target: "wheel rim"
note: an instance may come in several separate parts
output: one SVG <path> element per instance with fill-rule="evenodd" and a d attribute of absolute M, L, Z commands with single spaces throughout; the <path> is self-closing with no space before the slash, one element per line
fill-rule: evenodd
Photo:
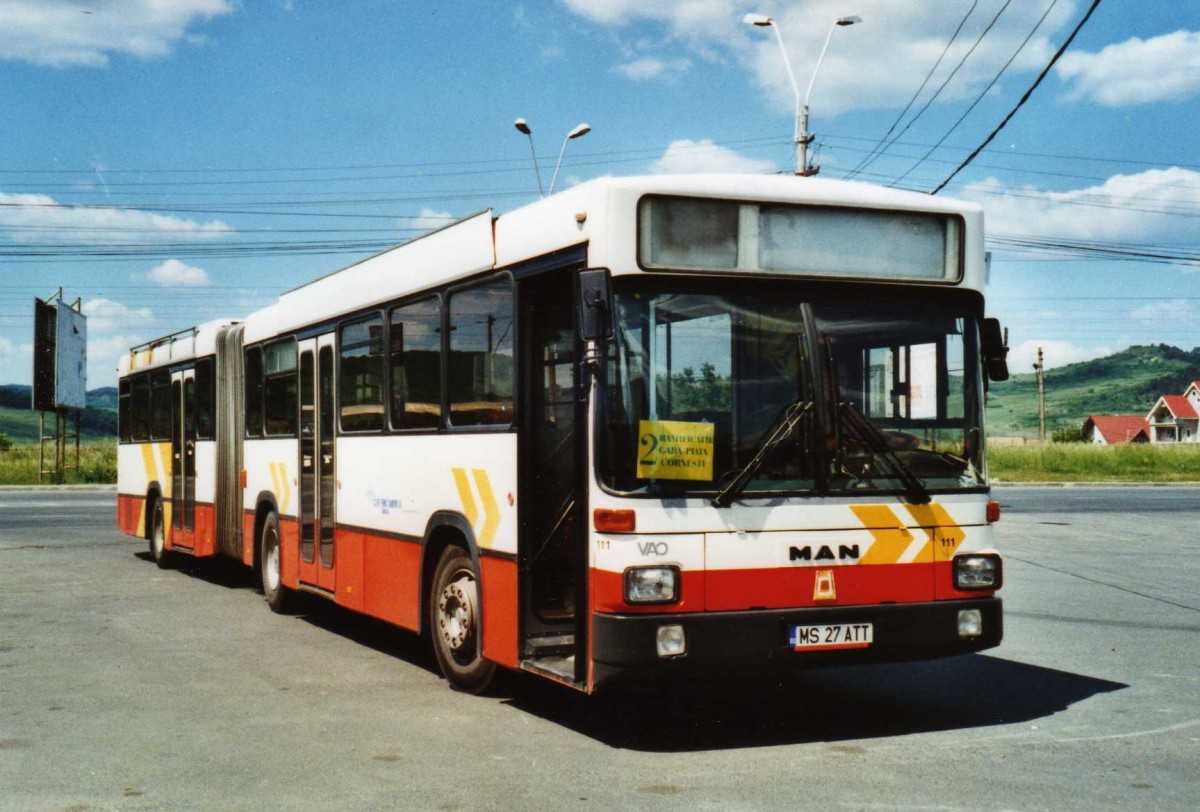
<path fill-rule="evenodd" d="M 474 643 L 477 612 L 475 608 L 478 601 L 477 587 L 473 574 L 465 570 L 458 570 L 452 576 L 440 595 L 438 605 L 438 630 L 444 645 L 456 662 L 467 665 L 475 659 Z"/>
<path fill-rule="evenodd" d="M 266 588 L 269 593 L 274 593 L 279 586 L 281 579 L 280 547 L 278 543 L 278 538 L 273 528 L 267 528 L 265 542 L 266 551 L 264 563 L 264 577 Z"/>

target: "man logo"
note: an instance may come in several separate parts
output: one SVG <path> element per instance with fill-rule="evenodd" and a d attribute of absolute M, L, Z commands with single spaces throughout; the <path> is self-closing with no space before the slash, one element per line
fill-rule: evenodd
<path fill-rule="evenodd" d="M 827 545 L 822 545 L 815 550 L 811 546 L 799 547 L 792 546 L 789 550 L 789 561 L 857 561 L 860 556 L 860 547 L 857 543 L 852 545 L 838 545 L 836 557 L 831 546 Z"/>

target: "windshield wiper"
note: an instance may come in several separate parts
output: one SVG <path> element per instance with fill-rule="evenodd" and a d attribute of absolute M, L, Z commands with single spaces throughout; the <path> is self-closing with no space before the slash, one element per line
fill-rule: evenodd
<path fill-rule="evenodd" d="M 888 445 L 887 438 L 880 429 L 863 416 L 852 403 L 842 401 L 839 405 L 839 415 L 845 418 L 844 422 L 853 429 L 858 438 L 867 443 L 878 454 L 884 458 L 902 483 L 908 500 L 914 504 L 927 504 L 933 500 L 921 480 L 914 475 L 911 470 Z"/>
<path fill-rule="evenodd" d="M 738 493 L 742 490 L 762 464 L 770 452 L 791 435 L 813 407 L 813 403 L 809 401 L 797 400 L 783 410 L 761 440 L 755 453 L 739 471 L 732 481 L 727 485 L 712 499 L 711 504 L 715 507 L 727 507 Z"/>

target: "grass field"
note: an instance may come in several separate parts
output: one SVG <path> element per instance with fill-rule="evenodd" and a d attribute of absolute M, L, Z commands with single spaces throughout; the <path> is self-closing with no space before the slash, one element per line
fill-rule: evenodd
<path fill-rule="evenodd" d="M 1150 446 L 1146 444 L 1104 447 L 1081 444 L 1049 444 L 1016 446 L 991 446 L 988 451 L 989 469 L 992 480 L 1002 482 L 1200 482 L 1200 444 Z M 66 483 L 116 483 L 116 442 L 83 443 L 79 471 L 68 471 Z M 0 453 L 0 485 L 39 484 L 38 445 L 22 443 Z"/>
<path fill-rule="evenodd" d="M 67 471 L 63 482 L 70 484 L 87 483 L 98 483 L 111 484 L 116 482 L 117 466 L 117 442 L 86 442 L 81 445 L 80 466 L 78 471 Z M 14 444 L 10 449 L 0 451 L 0 485 L 29 485 L 51 483 L 50 479 L 42 480 L 39 476 L 39 450 L 36 442 Z M 74 460 L 72 446 L 68 459 L 71 464 Z M 54 452 L 51 445 L 47 450 L 49 455 Z"/>
<path fill-rule="evenodd" d="M 1080 443 L 1014 446 L 992 446 L 988 448 L 988 467 L 992 482 L 1200 482 L 1200 444 L 1156 445 L 1137 444 L 1103 447 Z"/>

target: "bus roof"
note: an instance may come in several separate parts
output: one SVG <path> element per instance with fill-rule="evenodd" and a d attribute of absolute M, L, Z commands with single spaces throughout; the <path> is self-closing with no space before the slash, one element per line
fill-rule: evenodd
<path fill-rule="evenodd" d="M 968 258 L 962 282 L 965 287 L 982 287 L 982 209 L 978 204 L 863 183 L 788 176 L 721 174 L 661 175 L 598 178 L 498 216 L 488 209 L 285 292 L 275 303 L 245 317 L 245 341 L 249 344 L 287 331 L 326 322 L 363 308 L 568 248 L 586 245 L 588 265 L 609 268 L 615 275 L 641 272 L 636 263 L 637 203 L 645 195 L 700 197 L 740 201 L 918 212 L 961 216 L 967 223 L 965 253 Z M 167 337 L 139 348 L 150 366 L 173 362 L 183 355 L 144 352 L 167 341 Z M 121 359 L 122 375 L 130 371 L 130 354 Z"/>

